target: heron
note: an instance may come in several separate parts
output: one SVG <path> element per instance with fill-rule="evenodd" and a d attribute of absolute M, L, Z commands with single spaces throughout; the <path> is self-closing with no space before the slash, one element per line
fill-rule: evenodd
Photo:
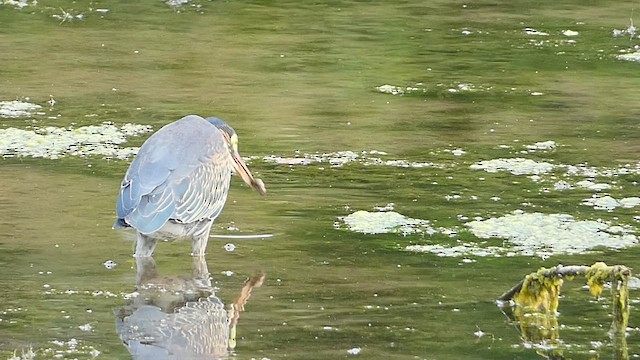
<path fill-rule="evenodd" d="M 251 187 L 264 196 L 267 192 L 261 179 L 255 179 L 238 152 L 238 137 L 234 129 L 221 119 L 213 117 L 205 118 L 195 115 L 188 115 L 159 129 L 143 143 L 122 180 L 116 206 L 117 219 L 113 228 L 133 228 L 137 231 L 134 257 L 147 257 L 153 254 L 158 240 L 182 238 L 192 238 L 192 256 L 204 255 L 212 225 L 223 209 L 229 190 L 231 175 L 235 172 Z"/>
<path fill-rule="evenodd" d="M 218 360 L 231 358 L 236 347 L 237 329 L 240 317 L 254 289 L 261 287 L 267 274 L 261 272 L 246 280 L 242 288 L 233 302 L 224 303 L 212 285 L 212 279 L 204 256 L 193 256 L 192 261 L 192 274 L 170 275 L 160 275 L 153 257 L 136 257 L 136 296 L 126 297 L 124 305 L 113 312 L 116 317 L 116 330 L 123 344 L 135 360 L 175 360 L 179 359 L 200 360 Z"/>

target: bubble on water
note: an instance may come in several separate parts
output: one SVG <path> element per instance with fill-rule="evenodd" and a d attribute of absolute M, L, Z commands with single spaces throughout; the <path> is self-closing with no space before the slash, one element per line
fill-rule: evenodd
<path fill-rule="evenodd" d="M 545 32 L 539 31 L 535 29 L 527 27 L 527 28 L 524 29 L 525 33 L 529 35 L 544 36 L 548 36 L 549 34 Z"/>
<path fill-rule="evenodd" d="M 360 354 L 360 353 L 362 349 L 359 347 L 353 347 L 355 348 L 348 349 L 347 352 L 350 355 L 356 355 Z"/>

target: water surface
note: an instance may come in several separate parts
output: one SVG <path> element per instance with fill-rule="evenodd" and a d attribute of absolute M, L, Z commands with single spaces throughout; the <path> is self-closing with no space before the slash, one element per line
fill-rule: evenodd
<path fill-rule="evenodd" d="M 73 2 L 60 0 L 26 6 L 0 5 L 0 101 L 19 99 L 44 106 L 29 116 L 0 119 L 0 129 L 99 125 L 104 122 L 152 125 L 154 129 L 189 113 L 225 118 L 239 133 L 241 154 L 252 157 L 249 166 L 266 183 L 269 193 L 263 199 L 234 178 L 228 203 L 213 229 L 216 234 L 272 234 L 265 239 L 210 239 L 206 261 L 216 296 L 228 305 L 234 301 L 248 278 L 264 272 L 264 283 L 253 291 L 238 321 L 235 357 L 242 359 L 322 359 L 356 357 L 375 359 L 538 359 L 538 351 L 524 346 L 517 327 L 495 307 L 494 299 L 532 270 L 557 264 L 619 263 L 639 269 L 637 246 L 618 250 L 601 249 L 578 255 L 483 257 L 470 255 L 450 257 L 404 251 L 406 245 L 455 245 L 471 241 L 481 245 L 510 246 L 504 239 L 478 239 L 464 229 L 466 221 L 502 216 L 517 211 L 572 215 L 576 220 L 600 220 L 637 229 L 637 207 L 600 210 L 582 204 L 586 198 L 609 195 L 617 199 L 638 196 L 640 138 L 637 63 L 615 58 L 640 43 L 636 35 L 612 36 L 613 29 L 628 29 L 632 2 L 465 2 L 253 1 L 248 2 L 198 1 L 174 9 L 162 2 Z M 0 160 L 0 306 L 0 357 L 9 358 L 31 348 L 38 358 L 130 358 L 116 331 L 114 311 L 124 308 L 137 283 L 131 236 L 112 230 L 115 196 L 129 161 L 69 155 L 54 159 L 12 156 Z M 593 301 L 578 282 L 566 285 L 560 304 L 561 349 L 568 358 L 611 357 L 607 300 Z M 405 216 L 429 221 L 432 226 L 457 230 L 457 234 L 365 234 L 349 231 L 340 218 L 359 210 L 373 211 L 388 204 Z M 190 243 L 172 242 L 158 245 L 155 261 L 160 275 L 191 279 Z M 361 159 L 338 166 L 325 162 L 291 166 L 264 160 L 265 156 L 311 158 L 340 151 L 428 165 L 421 167 L 373 164 Z M 537 178 L 503 171 L 491 173 L 469 167 L 483 160 L 519 157 L 557 166 Z M 633 290 L 628 353 L 638 356 L 637 291 Z M 586 178 L 612 187 L 598 192 L 575 185 Z M 402 87 L 404 95 L 381 94 L 376 88 L 385 84 Z M 553 140 L 555 148 L 531 150 L 526 145 Z M 148 134 L 141 134 L 121 146 L 139 146 Z M 563 191 L 553 187 L 561 179 L 574 187 Z M 566 165 L 592 169 L 569 175 Z M 109 260 L 118 264 L 111 271 L 102 264 Z M 565 30 L 577 31 L 577 36 L 562 35 Z M 235 244 L 235 251 L 224 250 L 227 243 Z"/>

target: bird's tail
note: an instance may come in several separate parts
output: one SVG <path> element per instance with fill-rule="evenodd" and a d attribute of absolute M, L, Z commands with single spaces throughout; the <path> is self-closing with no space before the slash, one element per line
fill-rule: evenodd
<path fill-rule="evenodd" d="M 131 226 L 127 223 L 126 223 L 124 219 L 120 218 L 118 218 L 114 223 L 112 226 L 113 229 L 130 228 Z"/>

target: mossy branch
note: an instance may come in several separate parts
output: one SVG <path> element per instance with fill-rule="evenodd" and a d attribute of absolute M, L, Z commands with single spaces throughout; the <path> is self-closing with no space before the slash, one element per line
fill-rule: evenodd
<path fill-rule="evenodd" d="M 608 266 L 601 261 L 590 266 L 566 266 L 560 265 L 550 268 L 541 268 L 537 271 L 529 274 L 517 284 L 498 298 L 499 302 L 513 301 L 513 314 L 520 324 L 523 340 L 544 343 L 549 341 L 554 342 L 558 339 L 557 313 L 560 289 L 565 279 L 571 280 L 576 276 L 582 276 L 586 278 L 590 293 L 595 297 L 600 297 L 604 286 L 608 281 L 611 285 L 612 307 L 612 315 L 613 319 L 610 332 L 612 336 L 614 348 L 619 359 L 628 359 L 625 335 L 629 317 L 629 294 L 628 285 L 632 270 L 623 265 Z"/>
<path fill-rule="evenodd" d="M 497 300 L 502 301 L 510 301 L 520 292 L 528 277 L 533 275 L 540 276 L 547 278 L 557 278 L 555 279 L 571 278 L 577 276 L 584 276 L 590 268 L 589 266 L 572 265 L 568 266 L 559 265 L 548 269 L 542 268 L 537 272 L 530 274 L 509 290 L 500 296 Z"/>

